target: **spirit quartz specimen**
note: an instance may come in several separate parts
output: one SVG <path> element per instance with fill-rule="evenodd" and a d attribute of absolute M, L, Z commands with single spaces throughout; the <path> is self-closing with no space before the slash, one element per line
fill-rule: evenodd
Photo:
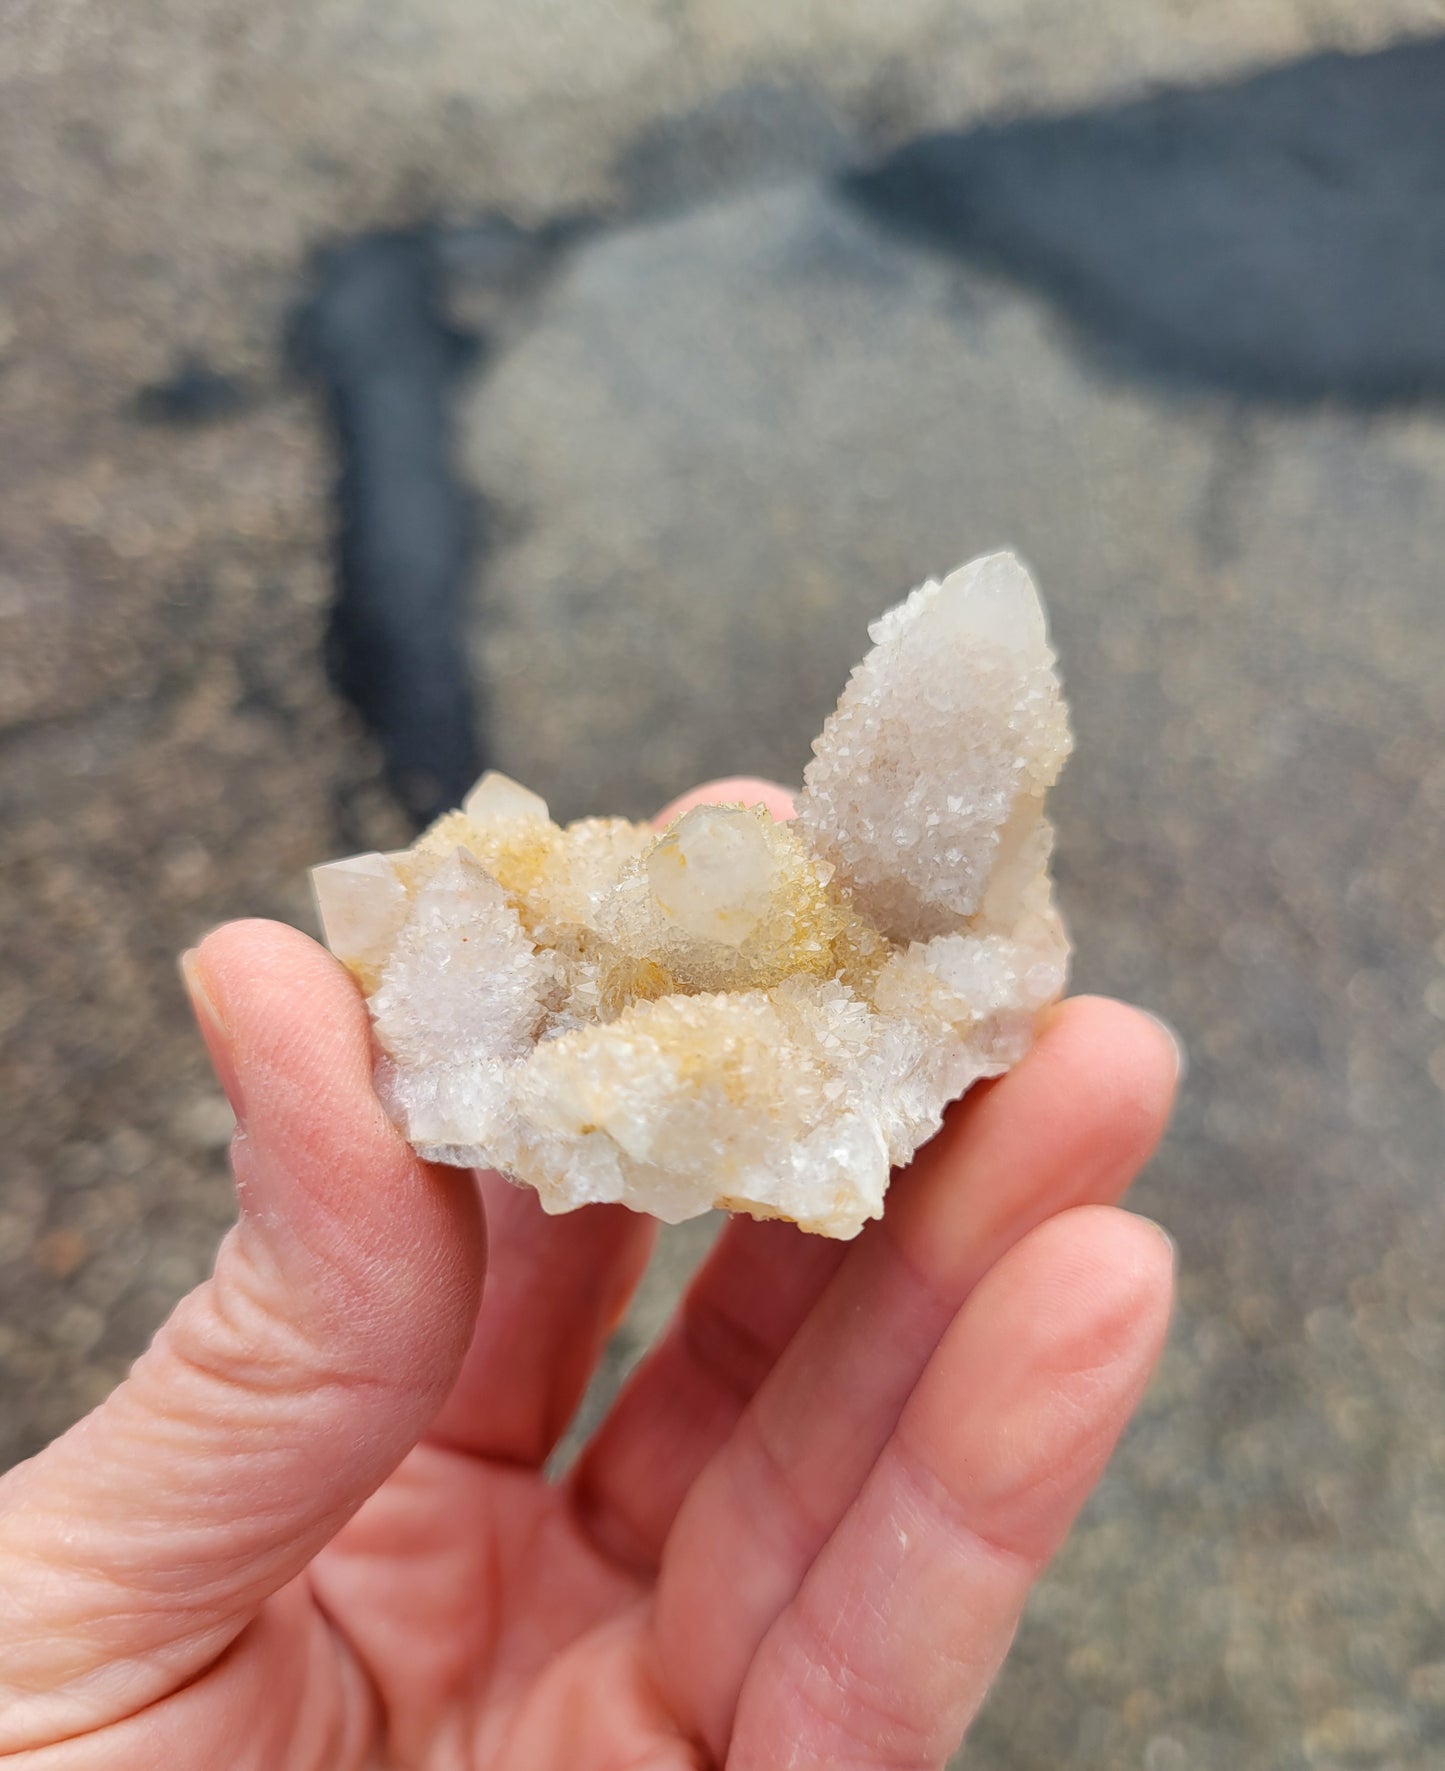
<path fill-rule="evenodd" d="M 815 744 L 794 823 L 775 823 L 763 808 L 697 806 L 663 830 L 604 817 L 558 827 L 541 799 L 500 774 L 485 774 L 459 811 L 442 816 L 407 852 L 364 855 L 317 868 L 313 880 L 327 941 L 367 994 L 377 1047 L 377 1087 L 391 1116 L 425 1158 L 497 1169 L 536 1190 L 549 1213 L 614 1200 L 674 1223 L 714 1207 L 792 1220 L 808 1231 L 849 1239 L 882 1210 L 889 1174 L 938 1129 L 944 1107 L 979 1079 L 1004 1072 L 1029 1047 L 1038 1015 L 1064 988 L 1069 947 L 1052 898 L 1044 799 L 1070 750 L 1070 737 L 1039 597 L 1020 562 L 1001 552 L 924 585 L 871 627 L 873 643 Z"/>

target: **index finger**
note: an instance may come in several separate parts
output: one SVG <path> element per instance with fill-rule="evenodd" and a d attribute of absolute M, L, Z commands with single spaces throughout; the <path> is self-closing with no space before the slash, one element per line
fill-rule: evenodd
<path fill-rule="evenodd" d="M 697 805 L 764 805 L 776 823 L 791 821 L 796 815 L 793 792 L 781 785 L 762 778 L 746 777 L 724 777 L 705 783 L 678 797 L 657 814 L 654 823 L 661 829 Z"/>

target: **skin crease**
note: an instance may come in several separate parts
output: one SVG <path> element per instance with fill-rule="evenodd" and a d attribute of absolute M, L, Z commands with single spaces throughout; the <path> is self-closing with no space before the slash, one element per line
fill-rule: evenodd
<path fill-rule="evenodd" d="M 150 1771 L 163 1766 L 525 1771 L 928 1770 L 945 1765 L 1001 1664 L 1031 1584 L 1061 1541 L 1143 1391 L 1166 1334 L 1174 1257 L 1161 1231 L 1115 1206 L 1162 1133 L 1179 1067 L 1175 1044 L 1149 1016 L 1101 999 L 1066 1002 L 1016 1071 L 973 1092 L 892 1188 L 886 1217 L 847 1245 L 740 1218 L 727 1225 L 668 1333 L 644 1361 L 569 1478 L 553 1484 L 541 1470 L 650 1254 L 651 1221 L 610 1206 L 547 1220 L 528 1191 L 417 1161 L 371 1093 L 367 1013 L 348 975 L 319 946 L 281 925 L 241 922 L 214 932 L 186 965 L 204 1037 L 239 1118 L 234 1153 L 240 1214 L 209 1282 L 183 1301 L 120 1390 L 44 1453 L 0 1479 L 0 1764 L 30 1771 Z M 781 788 L 725 781 L 669 807 L 744 798 L 791 815 Z"/>

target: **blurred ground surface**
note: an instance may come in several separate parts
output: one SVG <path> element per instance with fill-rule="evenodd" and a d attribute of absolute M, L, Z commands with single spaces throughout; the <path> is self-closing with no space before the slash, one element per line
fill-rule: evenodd
<path fill-rule="evenodd" d="M 303 869 L 340 848 L 397 840 L 401 827 L 316 662 L 327 587 L 327 455 L 313 407 L 282 378 L 276 339 L 307 246 L 330 233 L 501 208 L 529 220 L 583 206 L 632 214 L 581 246 L 512 324 L 463 411 L 467 462 L 495 515 L 472 634 L 498 763 L 549 795 L 557 812 L 644 811 L 702 775 L 751 769 L 792 780 L 875 611 L 925 573 L 1002 542 L 1028 554 L 1047 588 L 1080 742 L 1059 797 L 1061 884 L 1079 944 L 1078 984 L 1136 996 L 1182 1028 L 1193 1064 L 1177 1129 L 1137 1196 L 1181 1241 L 1183 1307 L 1162 1379 L 1086 1522 L 1038 1596 L 967 1762 L 990 1768 L 1423 1767 L 1445 1755 L 1445 1225 L 1438 1157 L 1445 1099 L 1444 422 L 1436 409 L 1294 404 L 1174 383 L 1078 331 L 1055 279 L 909 243 L 830 188 L 826 170 L 921 130 L 1058 107 L 1108 107 L 1161 79 L 1218 82 L 1328 47 L 1366 49 L 1445 22 L 1441 5 L 1254 4 L 971 4 L 551 6 L 373 5 L 71 4 L 12 8 L 0 99 L 0 677 L 0 1458 L 24 1456 L 107 1390 L 208 1256 L 231 1210 L 221 1154 L 229 1125 L 188 1025 L 171 962 L 210 922 L 244 911 L 309 922 Z M 133 395 L 194 352 L 239 380 L 246 404 L 199 430 L 140 422 Z M 611 1363 L 626 1363 L 707 1231 L 678 1234 Z"/>

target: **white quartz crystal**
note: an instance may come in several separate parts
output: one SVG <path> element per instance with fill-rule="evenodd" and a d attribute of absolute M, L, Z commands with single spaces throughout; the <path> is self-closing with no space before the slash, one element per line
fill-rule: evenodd
<path fill-rule="evenodd" d="M 408 915 L 408 893 L 391 859 L 384 855 L 372 852 L 318 867 L 312 871 L 313 888 L 328 944 L 335 956 L 362 978 L 375 981 Z"/>
<path fill-rule="evenodd" d="M 871 627 L 874 648 L 854 672 L 815 749 L 798 808 L 799 823 L 815 850 L 836 864 L 851 883 L 856 906 L 898 940 L 950 933 L 980 910 L 997 863 L 1042 831 L 1042 801 L 1070 750 L 1066 711 L 1060 696 L 1041 603 L 1022 563 L 1006 552 L 978 559 L 939 582 L 928 582 Z"/>
<path fill-rule="evenodd" d="M 993 554 L 923 587 L 872 627 L 874 642 L 816 743 L 794 823 L 776 824 L 762 808 L 698 806 L 661 831 L 608 818 L 557 827 L 540 797 L 493 772 L 404 854 L 362 856 L 315 870 L 316 894 L 327 941 L 368 995 L 378 1051 L 377 1085 L 388 1110 L 424 1157 L 493 1168 L 535 1188 L 548 1212 L 617 1201 L 674 1223 L 715 1207 L 792 1220 L 808 1230 L 846 1239 L 881 1212 L 890 1171 L 938 1129 L 945 1106 L 980 1078 L 1002 1073 L 1028 1049 L 1040 1011 L 1062 992 L 1069 953 L 1047 873 L 1053 835 L 1042 808 L 1071 744 L 1042 609 L 1028 573 L 1011 554 Z"/>

